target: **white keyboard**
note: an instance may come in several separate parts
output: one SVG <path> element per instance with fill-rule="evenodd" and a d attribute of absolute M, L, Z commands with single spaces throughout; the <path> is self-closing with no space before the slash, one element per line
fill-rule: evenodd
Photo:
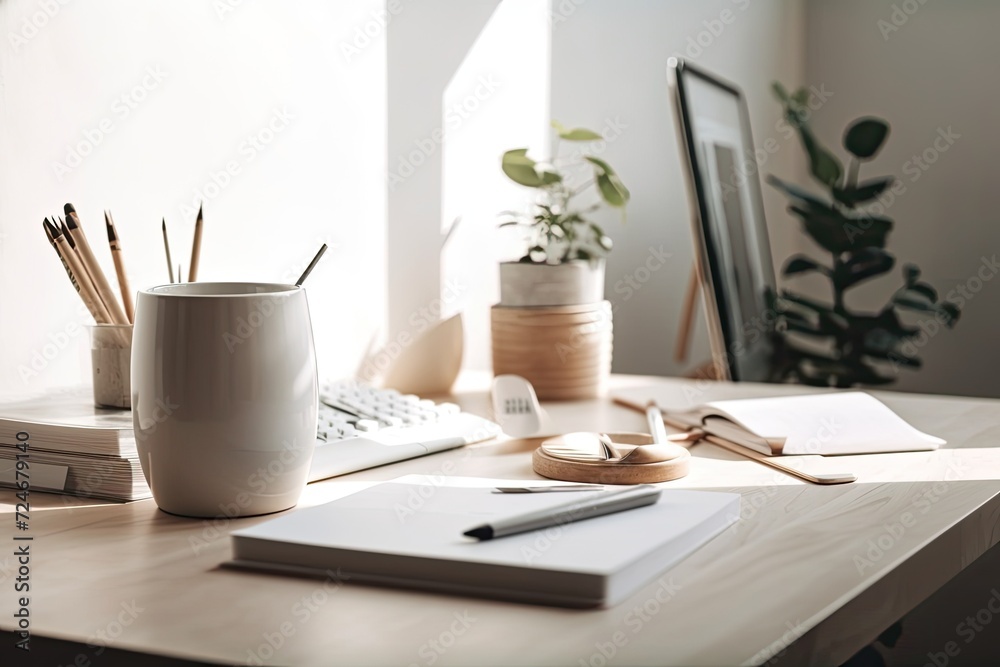
<path fill-rule="evenodd" d="M 501 434 L 501 428 L 491 421 L 461 411 L 460 406 L 450 403 L 438 403 L 389 389 L 377 389 L 353 380 L 343 380 L 321 387 L 316 447 L 308 480 L 313 481 L 491 439 Z"/>

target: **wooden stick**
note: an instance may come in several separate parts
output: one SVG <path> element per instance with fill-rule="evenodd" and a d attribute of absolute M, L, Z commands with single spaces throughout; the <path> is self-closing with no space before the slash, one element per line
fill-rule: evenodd
<path fill-rule="evenodd" d="M 81 297 L 97 323 L 102 324 L 112 323 L 110 315 L 97 293 L 79 258 L 70 246 L 68 241 L 57 228 L 49 223 L 46 227 L 47 235 L 50 235 L 60 256 L 67 265 L 71 276 L 76 278 L 76 282 Z"/>
<path fill-rule="evenodd" d="M 774 457 L 767 457 L 755 451 L 719 437 L 703 433 L 702 438 L 706 441 L 726 449 L 731 452 L 745 457 L 800 479 L 822 485 L 847 483 L 856 481 L 856 476 L 850 473 L 828 473 L 815 475 L 792 468 L 777 462 Z M 700 429 L 693 429 L 687 424 L 672 419 L 661 411 L 663 421 L 666 425 L 681 431 L 693 431 L 697 433 L 701 433 Z M 613 402 L 633 410 L 646 413 L 649 405 L 655 404 L 654 400 L 645 406 L 621 398 L 615 397 Z"/>
<path fill-rule="evenodd" d="M 188 276 L 188 282 L 195 282 L 197 278 L 200 255 L 202 234 L 203 217 L 202 206 L 200 205 L 195 225 L 191 257 Z"/>
<path fill-rule="evenodd" d="M 792 476 L 815 484 L 826 485 L 848 483 L 856 481 L 857 477 L 850 473 L 830 473 L 814 475 L 785 465 L 777 462 L 774 457 L 767 457 L 755 451 L 719 437 L 707 434 L 703 438 L 709 442 L 741 456 L 748 458 Z"/>
<path fill-rule="evenodd" d="M 114 264 L 125 313 L 130 324 L 134 322 L 134 306 L 132 294 L 125 269 L 122 250 L 115 226 L 110 211 L 105 211 L 105 218 L 109 243 Z"/>
<path fill-rule="evenodd" d="M 173 271 L 173 267 L 165 219 L 163 217 L 162 227 L 162 231 L 166 260 L 168 268 L 169 282 L 174 284 L 175 280 Z"/>
<path fill-rule="evenodd" d="M 674 360 L 679 363 L 685 362 L 689 351 L 691 334 L 693 328 L 697 302 L 696 298 L 699 290 L 699 277 L 696 263 L 692 268 L 685 293 L 678 333 L 674 354 Z"/>
<path fill-rule="evenodd" d="M 129 320 L 114 294 L 107 279 L 99 265 L 82 228 L 79 223 L 79 219 L 73 206 L 67 203 L 64 208 L 67 216 L 66 225 L 74 241 L 82 263 L 89 275 L 97 291 L 98 296 L 111 316 L 111 323 L 120 324 L 128 324 Z"/>

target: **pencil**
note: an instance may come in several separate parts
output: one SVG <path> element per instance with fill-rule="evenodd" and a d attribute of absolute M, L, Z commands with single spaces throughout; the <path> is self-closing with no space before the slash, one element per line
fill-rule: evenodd
<path fill-rule="evenodd" d="M 105 219 L 110 249 L 114 264 L 125 313 L 130 323 L 134 322 L 134 303 L 124 264 L 123 254 L 114 223 L 109 210 L 105 212 Z"/>
<path fill-rule="evenodd" d="M 162 227 L 162 232 L 169 278 L 169 283 L 174 283 L 174 275 L 169 242 L 167 232 L 165 218 L 163 218 Z"/>
<path fill-rule="evenodd" d="M 202 235 L 203 217 L 202 206 L 200 205 L 195 225 L 191 257 L 188 276 L 188 282 L 195 282 L 197 277 Z"/>
<path fill-rule="evenodd" d="M 66 226 L 74 242 L 82 264 L 89 275 L 96 289 L 98 296 L 111 316 L 110 323 L 119 324 L 128 324 L 129 321 L 111 289 L 110 285 L 95 257 L 72 204 L 67 203 L 64 208 L 66 215 Z"/>
<path fill-rule="evenodd" d="M 70 274 L 76 278 L 76 282 L 82 299 L 97 323 L 102 324 L 111 323 L 110 315 L 98 296 L 95 289 L 78 256 L 70 247 L 67 239 L 58 228 L 53 225 L 46 218 L 43 222 L 47 236 L 51 237 L 60 256 L 68 266 Z"/>
<path fill-rule="evenodd" d="M 54 225 L 58 221 L 58 226 L 64 236 L 68 242 L 71 248 L 75 250 L 75 243 L 70 235 L 63 219 L 54 215 L 52 219 Z"/>
<path fill-rule="evenodd" d="M 46 218 L 43 221 L 43 228 L 46 234 L 48 241 L 59 257 L 64 267 L 66 273 L 77 292 L 79 293 L 81 288 L 76 278 L 72 272 L 68 264 L 55 240 L 54 234 L 57 228 Z"/>

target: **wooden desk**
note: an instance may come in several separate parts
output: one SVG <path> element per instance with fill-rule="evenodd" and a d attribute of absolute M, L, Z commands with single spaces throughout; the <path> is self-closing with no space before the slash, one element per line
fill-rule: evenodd
<path fill-rule="evenodd" d="M 592 611 L 567 610 L 219 569 L 230 554 L 228 531 L 268 519 L 183 520 L 158 511 L 152 501 L 107 505 L 35 493 L 32 497 L 31 612 L 33 635 L 72 640 L 88 664 L 110 664 L 97 654 L 101 646 L 226 663 L 304 665 L 675 665 L 764 663 L 779 653 L 777 665 L 839 664 L 1000 540 L 1000 401 L 878 393 L 888 405 L 919 428 L 949 439 L 948 448 L 935 452 L 846 457 L 812 463 L 856 472 L 859 482 L 835 487 L 810 486 L 707 444 L 695 446 L 692 474 L 665 487 L 734 490 L 743 494 L 743 518 L 734 527 L 616 608 Z M 338 497 L 371 482 L 414 472 L 532 479 L 528 452 L 500 441 L 435 455 L 308 486 L 301 504 L 312 505 Z M 644 417 L 604 400 L 546 405 L 556 429 L 644 430 Z M 722 384 L 621 376 L 613 379 L 616 387 L 658 383 L 696 402 L 731 395 L 751 396 L 796 391 L 791 387 Z M 13 493 L 2 492 L 0 628 L 11 632 L 14 606 Z M 484 412 L 488 400 L 481 381 L 457 396 L 467 410 Z M 0 658 L 10 654 L 11 635 L 4 634 Z"/>

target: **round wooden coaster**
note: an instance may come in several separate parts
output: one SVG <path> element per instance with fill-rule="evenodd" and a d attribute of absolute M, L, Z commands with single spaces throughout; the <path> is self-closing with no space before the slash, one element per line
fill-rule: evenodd
<path fill-rule="evenodd" d="M 532 454 L 533 472 L 548 478 L 574 482 L 600 484 L 638 484 L 671 481 L 685 476 L 689 473 L 690 455 L 687 449 L 678 445 L 668 444 L 653 445 L 651 436 L 647 434 L 608 434 L 616 444 L 632 444 L 657 448 L 657 458 L 664 459 L 656 462 L 631 464 L 617 461 L 576 461 L 555 457 L 545 452 L 540 445 Z"/>

